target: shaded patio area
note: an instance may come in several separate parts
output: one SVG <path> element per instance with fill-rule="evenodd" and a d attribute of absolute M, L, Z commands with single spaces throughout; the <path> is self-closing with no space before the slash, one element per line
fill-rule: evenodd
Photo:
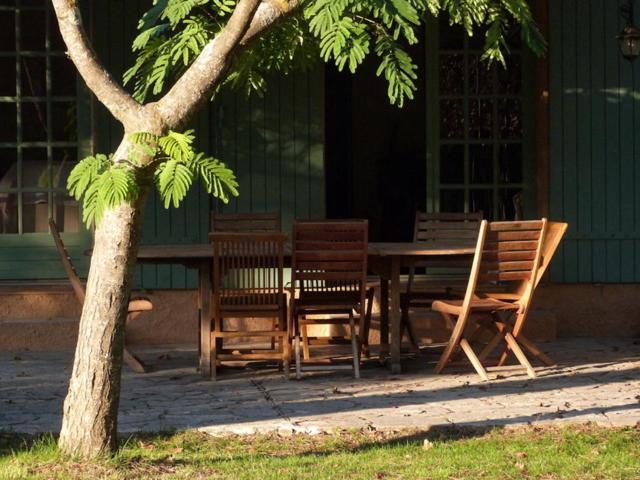
<path fill-rule="evenodd" d="M 286 435 L 295 432 L 316 433 L 338 429 L 423 429 L 443 425 L 474 426 L 514 426 L 528 424 L 593 422 L 605 426 L 636 425 L 640 420 L 640 340 L 567 339 L 545 344 L 545 348 L 559 363 L 558 367 L 539 369 L 539 378 L 531 380 L 520 367 L 511 366 L 490 370 L 491 382 L 482 382 L 470 367 L 436 376 L 432 373 L 435 356 L 424 351 L 420 358 L 406 361 L 406 373 L 395 377 L 373 360 L 363 366 L 361 380 L 355 381 L 348 371 L 308 375 L 301 381 L 287 381 L 274 369 L 225 369 L 217 382 L 202 379 L 195 369 L 197 351 L 174 346 L 146 350 L 139 353 L 154 367 L 150 374 L 136 374 L 124 367 L 120 417 L 120 432 L 149 431 L 196 428 L 214 434 L 250 434 L 276 431 Z M 28 433 L 59 430 L 63 403 L 72 361 L 72 353 L 21 352 L 0 354 L 0 430 Z"/>

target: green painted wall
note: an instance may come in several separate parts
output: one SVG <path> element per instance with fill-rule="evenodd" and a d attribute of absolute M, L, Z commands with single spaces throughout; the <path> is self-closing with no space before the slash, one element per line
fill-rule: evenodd
<path fill-rule="evenodd" d="M 209 229 L 209 210 L 216 207 L 224 212 L 281 210 L 285 232 L 294 218 L 320 218 L 325 215 L 323 130 L 324 82 L 323 68 L 309 73 L 297 73 L 272 80 L 264 97 L 225 93 L 197 116 L 192 125 L 196 130 L 200 148 L 224 161 L 234 169 L 240 184 L 240 196 L 225 206 L 209 196 L 202 188 L 193 188 L 181 209 L 165 210 L 155 194 L 148 200 L 143 233 L 143 244 L 206 242 Z M 130 47 L 137 21 L 148 1 L 95 1 L 94 36 L 99 54 L 116 78 L 121 78 L 124 71 L 131 63 Z M 160 265 L 146 265 L 138 268 L 135 282 L 142 288 L 185 288 L 196 286 L 196 273 L 180 266 Z M 95 105 L 95 120 L 96 151 L 112 151 L 122 136 L 121 128 L 112 121 L 102 107 Z M 97 21 L 108 17 L 109 22 Z"/>
<path fill-rule="evenodd" d="M 640 122 L 640 105 L 637 90 L 640 85 L 640 61 L 632 65 L 620 55 L 615 37 L 624 28 L 618 11 L 622 2 L 607 0 L 549 0 L 550 12 L 551 162 L 550 197 L 551 203 L 551 218 L 569 221 L 570 229 L 552 269 L 552 280 L 560 282 L 585 282 L 606 283 L 635 282 L 640 280 L 640 191 L 640 135 L 636 135 Z"/>

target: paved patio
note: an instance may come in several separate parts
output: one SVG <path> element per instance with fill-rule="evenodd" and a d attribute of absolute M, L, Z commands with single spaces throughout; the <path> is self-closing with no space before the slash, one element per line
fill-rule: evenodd
<path fill-rule="evenodd" d="M 559 362 L 559 367 L 539 369 L 539 378 L 530 380 L 515 366 L 490 370 L 491 383 L 482 382 L 469 368 L 436 376 L 431 372 L 436 355 L 427 354 L 406 362 L 406 374 L 393 376 L 373 360 L 364 367 L 361 381 L 353 381 L 349 371 L 315 374 L 300 381 L 285 381 L 276 370 L 225 370 L 218 382 L 204 381 L 195 371 L 196 351 L 173 346 L 142 351 L 140 355 L 154 367 L 151 373 L 139 375 L 125 367 L 120 415 L 120 432 L 196 428 L 215 434 L 277 431 L 284 434 L 296 431 L 314 433 L 341 428 L 396 429 L 409 428 L 426 429 L 437 425 L 498 426 L 571 422 L 578 423 L 592 422 L 609 426 L 634 425 L 640 422 L 640 340 L 599 340 L 573 339 L 554 342 L 543 347 Z M 21 432 L 59 431 L 62 407 L 72 360 L 71 353 L 0 352 L 0 429 Z"/>

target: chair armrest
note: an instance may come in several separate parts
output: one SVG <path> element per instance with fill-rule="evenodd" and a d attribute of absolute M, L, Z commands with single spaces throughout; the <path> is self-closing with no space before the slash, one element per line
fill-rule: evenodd
<path fill-rule="evenodd" d="M 153 304 L 149 299 L 142 297 L 136 297 L 129 300 L 128 309 L 128 313 L 137 312 L 149 311 L 153 309 Z"/>

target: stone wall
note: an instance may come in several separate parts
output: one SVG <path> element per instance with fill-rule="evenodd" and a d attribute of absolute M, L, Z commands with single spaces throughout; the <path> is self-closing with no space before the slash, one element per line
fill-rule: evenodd
<path fill-rule="evenodd" d="M 559 337 L 640 337 L 640 285 L 543 285 L 537 291 L 527 333 L 532 339 L 549 340 Z M 74 348 L 76 340 L 80 307 L 71 290 L 66 288 L 47 290 L 0 292 L 0 350 L 57 350 Z M 154 302 L 154 310 L 140 316 L 127 330 L 129 341 L 134 344 L 190 344 L 197 345 L 198 327 L 196 293 L 192 290 L 158 290 L 143 293 Z M 446 341 L 448 333 L 438 315 L 424 311 L 412 312 L 412 319 L 416 331 L 425 343 Z M 375 344 L 379 339 L 378 332 L 379 324 L 375 305 L 370 343 Z M 320 335 L 330 332 L 317 330 L 309 333 Z M 252 322 L 260 329 L 258 322 L 266 321 L 257 319 Z"/>

